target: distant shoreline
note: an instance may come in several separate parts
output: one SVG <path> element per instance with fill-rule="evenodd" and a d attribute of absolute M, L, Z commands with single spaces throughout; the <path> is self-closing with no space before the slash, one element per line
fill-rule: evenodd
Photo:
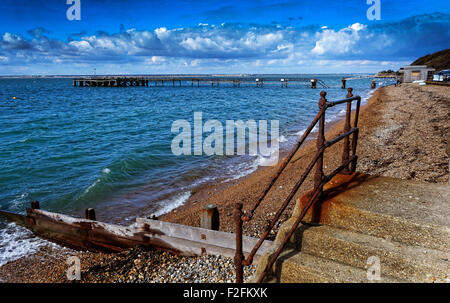
<path fill-rule="evenodd" d="M 311 73 L 289 74 L 239 74 L 235 73 L 231 74 L 176 74 L 178 73 L 170 74 L 107 74 L 100 74 L 96 75 L 90 74 L 59 75 L 6 75 L 0 76 L 0 79 L 61 79 L 83 77 L 128 77 L 133 77 L 158 76 L 198 76 L 221 77 L 245 77 L 259 75 L 257 76 L 272 75 L 277 75 L 281 76 L 290 75 L 306 75 L 311 76 L 318 75 L 316 76 L 325 75 L 371 75 L 376 76 L 376 73 L 350 73 L 345 72 L 341 73 Z"/>

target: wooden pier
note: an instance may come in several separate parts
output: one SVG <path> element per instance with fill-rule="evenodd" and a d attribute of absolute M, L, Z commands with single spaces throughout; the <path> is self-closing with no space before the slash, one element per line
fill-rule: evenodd
<path fill-rule="evenodd" d="M 222 84 L 234 87 L 241 87 L 241 85 L 253 85 L 256 87 L 264 87 L 265 84 L 280 84 L 280 86 L 286 88 L 290 85 L 298 85 L 316 88 L 316 84 L 320 85 L 324 88 L 328 88 L 324 81 L 319 79 L 303 78 L 299 78 L 293 77 L 289 78 L 267 77 L 233 77 L 225 76 L 221 77 L 205 76 L 203 77 L 195 76 L 123 76 L 109 76 L 105 77 L 91 77 L 77 78 L 73 79 L 73 86 L 84 87 L 163 87 L 168 86 L 177 87 L 196 87 L 205 86 L 218 87 Z"/>

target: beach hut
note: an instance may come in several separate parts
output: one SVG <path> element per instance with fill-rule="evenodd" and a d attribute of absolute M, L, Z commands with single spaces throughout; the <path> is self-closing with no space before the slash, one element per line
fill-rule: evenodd
<path fill-rule="evenodd" d="M 416 81 L 424 81 L 428 79 L 432 74 L 432 72 L 436 70 L 433 68 L 429 68 L 425 65 L 411 65 L 409 66 L 405 66 L 398 71 L 402 74 L 403 74 L 402 78 L 404 83 L 410 83 Z"/>

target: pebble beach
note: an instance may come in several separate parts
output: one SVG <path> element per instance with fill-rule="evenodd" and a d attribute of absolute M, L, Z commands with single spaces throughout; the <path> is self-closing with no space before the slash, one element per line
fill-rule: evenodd
<path fill-rule="evenodd" d="M 382 87 L 376 91 L 366 105 L 362 107 L 359 120 L 360 134 L 358 142 L 358 162 L 357 171 L 373 175 L 380 175 L 426 182 L 445 183 L 449 182 L 449 164 L 446 152 L 450 127 L 450 87 L 409 84 L 403 84 L 399 87 L 394 86 Z M 160 251 L 135 248 L 121 253 L 111 254 L 81 252 L 50 246 L 44 246 L 36 253 L 8 263 L 0 267 L 0 278 L 2 282 L 69 282 L 66 276 L 67 265 L 66 261 L 69 256 L 78 256 L 81 261 L 81 282 L 92 283 L 117 282 L 144 283 L 229 283 L 235 281 L 233 259 L 215 256 L 183 257 Z M 278 167 L 261 167 L 255 172 L 243 178 L 219 184 L 208 184 L 194 190 L 188 201 L 180 207 L 160 217 L 160 220 L 199 227 L 199 212 L 204 204 L 216 204 L 220 214 L 220 230 L 230 232 L 234 230 L 233 212 L 235 202 L 244 202 L 244 210 L 252 208 L 254 202 Z M 313 140 L 300 149 L 259 208 L 251 222 L 244 224 L 244 234 L 256 237 L 264 230 L 268 220 L 273 217 L 283 199 L 287 196 L 309 161 L 316 148 Z M 325 155 L 325 170 L 331 171 L 340 163 L 342 146 L 336 143 Z M 331 138 L 343 132 L 343 120 L 329 124 L 326 137 Z M 294 200 L 299 197 L 312 187 L 312 181 L 310 177 L 299 190 Z M 294 206 L 292 202 L 276 227 L 288 219 Z M 256 265 L 245 267 L 245 278 L 249 279 L 256 269 Z M 276 229 L 271 235 L 272 240 L 276 233 Z"/>

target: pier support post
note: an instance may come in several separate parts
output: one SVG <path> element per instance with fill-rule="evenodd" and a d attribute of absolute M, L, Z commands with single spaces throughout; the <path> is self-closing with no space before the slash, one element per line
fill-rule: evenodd
<path fill-rule="evenodd" d="M 96 221 L 96 219 L 95 210 L 93 208 L 89 208 L 85 210 L 85 217 L 86 219 Z"/>
<path fill-rule="evenodd" d="M 220 219 L 218 210 L 216 205 L 212 204 L 209 204 L 205 205 L 201 213 L 200 227 L 207 229 L 215 230 L 219 230 L 220 223 Z"/>
<path fill-rule="evenodd" d="M 340 88 L 345 89 L 346 87 L 346 79 L 344 78 L 340 81 L 342 81 L 342 87 Z"/>

